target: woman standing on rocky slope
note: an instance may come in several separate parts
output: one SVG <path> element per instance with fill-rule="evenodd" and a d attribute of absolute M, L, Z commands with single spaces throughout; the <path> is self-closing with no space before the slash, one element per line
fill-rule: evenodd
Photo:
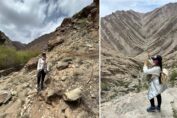
<path fill-rule="evenodd" d="M 152 68 L 148 68 L 147 63 L 147 61 L 144 62 L 144 65 L 143 70 L 145 74 L 150 75 L 151 75 L 151 79 L 149 85 L 148 98 L 150 101 L 151 106 L 148 109 L 147 107 L 147 112 L 154 112 L 156 110 L 160 111 L 161 107 L 161 101 L 162 103 L 161 94 L 164 90 L 161 80 L 162 64 L 162 57 L 159 55 L 157 55 L 151 58 L 153 62 L 153 66 Z M 156 96 L 157 98 L 158 106 L 155 106 L 154 99 Z"/>
<path fill-rule="evenodd" d="M 44 52 L 43 51 L 42 56 L 43 57 L 39 58 L 37 66 L 37 91 L 39 91 L 43 89 L 43 85 L 45 76 L 49 69 L 48 68 L 46 60 L 46 53 Z"/>

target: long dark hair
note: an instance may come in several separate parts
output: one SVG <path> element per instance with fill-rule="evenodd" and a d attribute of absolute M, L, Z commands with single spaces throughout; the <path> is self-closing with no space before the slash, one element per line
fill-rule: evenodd
<path fill-rule="evenodd" d="M 161 70 L 159 78 L 159 83 L 161 84 L 162 83 L 161 80 L 162 66 L 163 68 L 162 61 L 162 57 L 159 55 L 157 55 L 155 60 L 159 61 L 157 62 L 159 63 L 155 66 L 159 66 Z"/>
<path fill-rule="evenodd" d="M 162 68 L 162 59 L 159 63 L 159 65 L 161 70 L 159 78 L 159 83 L 161 84 L 162 83 L 161 80 Z"/>

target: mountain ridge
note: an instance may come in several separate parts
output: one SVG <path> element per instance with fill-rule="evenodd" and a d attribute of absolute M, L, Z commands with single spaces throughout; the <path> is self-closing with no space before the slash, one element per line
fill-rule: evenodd
<path fill-rule="evenodd" d="M 176 30 L 177 16 L 177 15 L 173 13 L 177 10 L 177 3 L 173 4 L 168 4 L 160 8 L 158 8 L 154 10 L 143 15 L 133 11 L 120 11 L 116 12 L 111 15 L 102 18 L 102 36 L 103 42 L 106 40 L 111 43 L 116 41 L 117 46 L 113 43 L 116 50 L 131 56 L 136 56 L 144 51 L 146 46 L 150 49 L 154 47 L 153 44 L 158 44 L 157 40 L 163 40 L 164 37 L 171 38 L 167 36 L 170 34 L 168 33 L 172 33 L 172 36 Z M 113 40 L 110 40 L 105 37 L 112 37 Z M 167 51 L 169 52 L 165 52 L 166 54 L 170 53 L 172 49 L 171 49 Z M 144 43 L 148 43 L 147 42 L 149 43 L 145 46 Z M 124 50 L 120 50 L 125 46 Z M 158 52 L 161 52 L 159 51 L 155 52 L 153 52 L 154 54 Z M 161 45 L 165 46 L 167 45 L 163 44 Z M 167 46 L 168 48 L 171 46 Z M 116 21 L 113 20 L 115 19 Z M 114 32 L 117 31 L 119 32 Z"/>

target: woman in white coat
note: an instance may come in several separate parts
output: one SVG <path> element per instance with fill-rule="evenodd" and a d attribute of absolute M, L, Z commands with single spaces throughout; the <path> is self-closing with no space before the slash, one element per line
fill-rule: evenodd
<path fill-rule="evenodd" d="M 38 91 L 43 90 L 44 80 L 46 73 L 49 71 L 46 59 L 46 53 L 44 52 L 43 51 L 42 56 L 43 57 L 39 58 L 37 66 L 37 91 L 40 92 Z"/>
<path fill-rule="evenodd" d="M 147 107 L 147 112 L 154 112 L 156 110 L 160 111 L 161 107 L 162 97 L 161 99 L 161 94 L 164 90 L 163 91 L 163 86 L 161 80 L 162 64 L 162 57 L 160 55 L 156 55 L 156 56 L 150 58 L 153 60 L 153 64 L 154 64 L 152 68 L 148 68 L 147 63 L 147 61 L 144 62 L 143 72 L 148 75 L 151 75 L 151 80 L 149 84 L 148 98 L 150 102 L 151 105 L 148 109 Z M 157 99 L 158 104 L 156 107 L 154 101 L 155 96 Z"/>

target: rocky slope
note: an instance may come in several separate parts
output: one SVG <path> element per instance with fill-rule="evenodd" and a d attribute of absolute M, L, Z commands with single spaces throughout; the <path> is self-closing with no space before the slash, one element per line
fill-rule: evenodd
<path fill-rule="evenodd" d="M 176 49 L 177 43 L 176 37 L 177 33 L 177 14 L 174 13 L 177 9 L 177 3 L 171 3 L 147 13 L 139 13 L 131 10 L 127 11 L 118 11 L 114 13 L 105 17 L 101 21 L 101 30 L 102 62 L 102 75 L 101 73 L 102 86 L 101 84 L 102 90 L 101 92 L 102 96 L 102 102 L 111 101 L 111 99 L 118 97 L 123 96 L 130 93 L 138 93 L 147 89 L 147 82 L 145 77 L 142 72 L 143 60 L 147 59 L 147 55 L 146 51 L 149 50 L 151 55 L 159 54 L 163 56 L 164 67 L 168 69 L 171 75 L 171 70 L 176 69 L 177 47 Z M 176 80 L 173 80 L 173 85 L 176 86 Z M 171 87 L 171 81 L 169 85 Z"/>
<path fill-rule="evenodd" d="M 25 49 L 28 50 L 35 50 L 33 49 L 40 51 L 47 50 L 48 46 L 48 41 L 53 39 L 56 33 L 54 32 L 51 33 L 43 35 L 40 37 L 36 39 L 35 39 L 31 42 L 26 45 Z M 97 17 L 98 20 L 98 16 L 94 16 L 97 14 L 93 14 L 93 16 L 88 16 L 89 15 L 89 13 L 90 11 L 86 9 L 90 9 L 89 7 L 87 8 L 86 6 L 85 10 L 84 10 L 77 14 L 73 16 L 73 18 L 75 17 L 80 18 L 89 17 L 89 19 L 94 20 L 96 19 L 91 19 Z M 73 24 L 74 22 L 70 20 L 70 18 L 67 19 L 66 18 L 62 24 L 65 28 L 65 26 L 68 22 L 68 26 Z M 99 4 L 99 1 L 97 0 L 93 0 L 97 6 L 97 9 L 100 9 L 98 8 Z M 63 31 L 64 33 L 64 30 L 60 28 L 62 33 Z M 91 11 L 91 12 L 95 12 L 93 11 L 95 10 Z"/>
<path fill-rule="evenodd" d="M 176 118 L 177 116 L 177 95 L 173 93 L 175 93 L 177 89 L 175 88 L 168 89 L 166 92 L 165 91 L 162 95 L 163 100 L 161 112 L 155 111 L 157 112 L 151 113 L 146 112 L 147 104 L 149 104 L 146 97 L 145 98 L 147 91 L 141 93 L 135 94 L 136 93 L 128 94 L 127 95 L 103 104 L 102 105 L 102 118 L 114 118 L 118 116 L 121 118 L 132 118 L 133 115 L 133 118 Z"/>
<path fill-rule="evenodd" d="M 22 70 L 5 77 L 1 77 L 0 82 L 1 83 L 0 90 L 0 105 L 1 103 L 0 112 L 0 117 L 10 118 L 13 117 L 20 118 L 18 117 L 25 118 L 27 117 L 32 118 L 98 118 L 99 113 L 98 106 L 99 101 L 98 92 L 98 84 L 99 80 L 98 77 L 99 73 L 98 68 L 98 58 L 99 48 L 98 41 L 99 43 L 98 36 L 99 23 L 98 16 L 98 4 L 96 4 L 97 0 L 90 5 L 85 8 L 80 12 L 75 15 L 71 18 L 66 18 L 63 22 L 61 26 L 57 28 L 53 34 L 53 38 L 48 43 L 48 50 L 47 54 L 48 62 L 50 66 L 50 71 L 47 75 L 45 82 L 45 90 L 37 94 L 36 89 L 36 66 L 37 58 L 30 60 Z M 74 97 L 71 96 L 66 99 L 66 95 L 70 94 L 72 95 L 76 93 L 82 93 Z"/>

